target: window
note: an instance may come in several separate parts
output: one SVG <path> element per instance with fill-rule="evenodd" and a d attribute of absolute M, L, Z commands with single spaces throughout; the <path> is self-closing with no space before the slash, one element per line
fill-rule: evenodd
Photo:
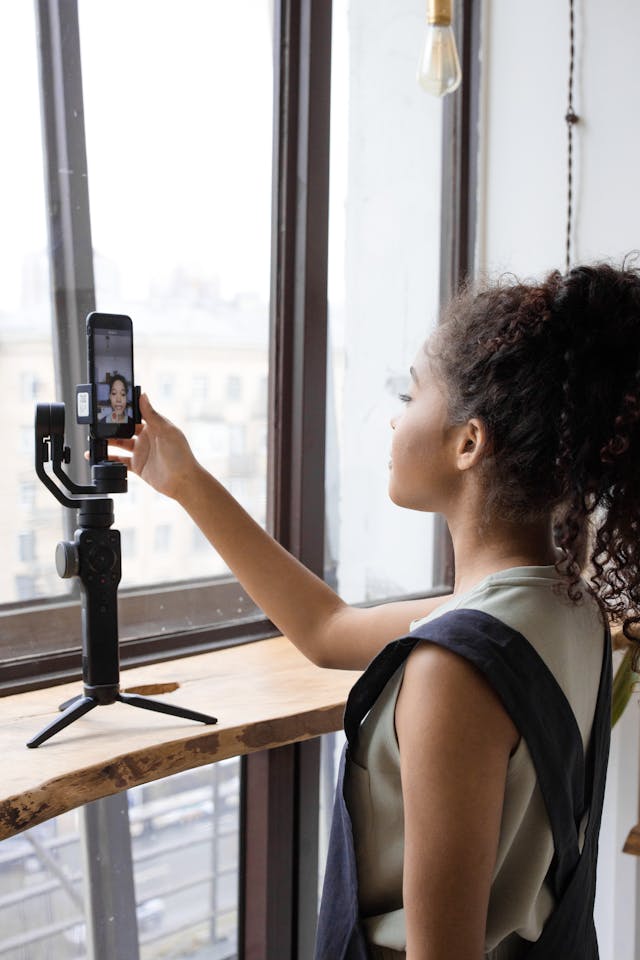
<path fill-rule="evenodd" d="M 405 3 L 386 5 L 359 0 L 333 5 L 332 52 L 331 182 L 329 217 L 329 342 L 327 362 L 326 519 L 326 576 L 346 600 L 357 602 L 428 591 L 434 587 L 434 519 L 399 509 L 388 500 L 387 485 L 390 434 L 389 421 L 398 406 L 398 394 L 407 391 L 409 365 L 437 318 L 440 244 L 440 204 L 441 104 L 405 81 L 415 71 L 416 49 L 412 39 L 421 35 L 423 10 Z M 341 732 L 322 738 L 319 797 L 319 878 L 324 872 L 335 784 L 344 737 Z"/>
<path fill-rule="evenodd" d="M 75 384 L 86 381 L 84 319 L 91 308 L 133 317 L 136 379 L 159 409 L 185 429 L 205 466 L 224 478 L 240 475 L 246 482 L 243 504 L 262 523 L 266 522 L 267 459 L 256 445 L 266 430 L 268 395 L 248 412 L 240 405 L 246 388 L 255 397 L 268 376 L 269 309 L 271 264 L 273 16 L 269 0 L 249 0 L 241 6 L 215 0 L 192 0 L 184 10 L 177 2 L 84 0 L 35 4 L 36 16 L 14 0 L 0 14 L 6 19 L 1 74 L 16 94 L 0 106 L 3 131 L 27 161 L 3 167 L 2 277 L 0 281 L 0 365 L 15 408 L 11 485 L 1 492 L 23 512 L 7 511 L 0 522 L 5 542 L 21 542 L 10 563 L 27 554 L 25 531 L 38 531 L 38 569 L 29 576 L 15 566 L 0 577 L 0 605 L 37 597 L 68 597 L 69 629 L 53 638 L 45 618 L 34 621 L 33 666 L 22 656 L 20 670 L 27 684 L 29 671 L 79 672 L 80 655 L 70 647 L 64 668 L 65 643 L 75 643 L 80 615 L 77 583 L 58 579 L 53 562 L 57 541 L 72 538 L 75 520 L 34 477 L 32 420 L 35 402 L 66 402 L 66 438 L 73 452 L 68 472 L 79 483 L 89 479 L 82 455 L 87 437 L 73 422 Z M 128 497 L 115 496 L 115 527 L 123 532 L 120 622 L 123 663 L 128 645 L 155 633 L 165 597 L 156 588 L 189 582 L 189 602 L 180 605 L 182 621 L 172 624 L 171 636 L 192 646 L 195 634 L 215 644 L 210 611 L 232 577 L 210 546 L 193 557 L 191 521 L 133 476 Z M 247 603 L 247 617 L 256 636 L 274 632 L 252 605 Z M 12 663 L 11 623 L 0 641 L 0 659 Z M 240 453 L 235 439 L 245 414 L 253 423 Z M 154 601 L 145 606 L 126 591 L 154 587 Z M 248 59 L 262 78 L 258 85 L 245 67 Z M 40 136 L 39 107 L 44 114 L 44 141 Z M 51 303 L 49 270 L 58 298 Z"/>
<path fill-rule="evenodd" d="M 131 888 L 134 902 L 128 904 L 129 920 L 119 917 L 117 923 L 138 927 L 126 931 L 126 937 L 138 939 L 141 957 L 151 960 L 208 956 L 229 960 L 237 955 L 239 772 L 239 760 L 229 759 L 132 789 L 108 802 L 115 829 L 128 828 L 115 849 L 126 851 L 117 864 L 120 885 Z M 89 857 L 83 850 L 83 833 L 92 821 L 77 809 L 4 841 L 0 851 L 0 956 L 54 957 L 64 960 L 87 956 L 88 939 L 86 902 L 90 901 L 89 886 L 108 883 L 100 863 L 104 859 L 110 869 L 112 853 L 102 850 L 93 858 L 93 844 L 89 843 Z M 99 940 L 98 955 L 105 949 Z"/>
<path fill-rule="evenodd" d="M 18 558 L 21 563 L 32 563 L 35 559 L 36 552 L 35 543 L 35 533 L 32 529 L 25 532 L 21 532 L 18 536 Z"/>
<path fill-rule="evenodd" d="M 440 233 L 441 102 L 406 80 L 415 73 L 415 37 L 421 36 L 423 11 L 411 3 L 395 3 L 393 7 L 359 1 L 334 5 L 332 59 L 331 189 L 329 215 L 329 336 L 327 400 L 327 544 L 341 596 L 354 603 L 426 591 L 433 586 L 433 517 L 402 510 L 390 502 L 387 492 L 391 417 L 399 407 L 398 394 L 407 391 L 412 360 L 437 321 Z"/>
<path fill-rule="evenodd" d="M 84 317 L 93 308 L 132 315 L 135 333 L 136 379 L 157 406 L 184 429 L 205 465 L 228 482 L 254 517 L 307 565 L 339 587 L 351 601 L 377 600 L 391 592 L 429 588 L 430 529 L 411 542 L 411 561 L 401 570 L 378 558 L 399 548 L 388 517 L 381 520 L 384 536 L 363 528 L 364 514 L 354 507 L 353 467 L 376 476 L 376 497 L 380 497 L 379 436 L 373 438 L 374 459 L 357 463 L 369 425 L 353 413 L 370 396 L 376 408 L 374 420 L 385 421 L 393 394 L 422 335 L 421 317 L 432 316 L 426 277 L 418 277 L 414 264 L 437 249 L 431 232 L 440 173 L 430 166 L 428 184 L 422 156 L 415 155 L 406 190 L 400 180 L 406 172 L 401 152 L 383 144 L 392 178 L 386 186 L 379 172 L 368 168 L 357 137 L 376 143 L 372 107 L 366 91 L 356 95 L 357 52 L 350 42 L 362 29 L 392 70 L 381 3 L 333 3 L 336 18 L 332 38 L 330 4 L 297 0 L 245 0 L 241 5 L 220 0 L 36 0 L 37 26 L 30 6 L 14 0 L 1 7 L 0 76 L 16 95 L 0 104 L 2 128 L 15 147 L 1 182 L 3 263 L 11 267 L 0 278 L 0 363 L 18 409 L 11 422 L 19 430 L 37 401 L 65 401 L 73 456 L 70 471 L 76 480 L 87 479 L 82 458 L 84 435 L 71 421 L 75 384 L 84 381 Z M 124 532 L 123 581 L 119 599 L 122 662 L 258 638 L 274 632 L 180 509 L 132 478 L 133 498 L 115 497 L 116 528 Z M 17 460 L 3 501 L 16 504 L 15 517 L 2 517 L 4 543 L 15 544 L 20 533 L 35 532 L 39 568 L 28 575 L 17 566 L 1 581 L 3 682 L 18 689 L 54 673 L 78 676 L 80 657 L 64 638 L 76 636 L 80 614 L 77 583 L 57 579 L 52 558 L 56 540 L 73 537 L 72 511 L 63 511 L 33 475 L 32 452 Z M 298 816 L 316 816 L 313 774 L 308 782 L 301 776 L 302 757 L 319 770 L 319 745 L 315 741 L 286 748 L 267 764 L 289 764 L 291 789 L 264 801 L 276 780 L 267 776 L 243 796 L 243 827 L 254 843 L 275 825 L 294 840 L 286 846 L 291 863 L 266 858 L 267 903 L 258 906 L 251 894 L 252 870 L 241 871 L 248 908 L 238 931 L 263 943 L 286 927 L 303 957 L 313 936 L 317 871 L 313 856 L 299 864 L 296 852 L 303 847 Z M 396 250 L 386 247 L 401 332 L 383 363 L 380 338 L 368 374 L 358 348 L 370 346 L 350 310 L 371 307 L 377 337 L 382 337 L 382 313 L 371 297 L 385 265 L 378 262 L 373 241 L 380 218 L 388 217 L 392 204 L 404 231 L 411 222 L 411 210 L 423 225 L 406 265 Z M 137 889 L 138 923 L 148 925 L 146 937 L 168 914 L 167 897 L 155 888 Z M 329 65 L 332 39 L 346 96 L 335 95 L 332 157 L 331 239 L 327 240 L 329 218 Z M 291 904 L 274 881 L 284 868 L 301 881 L 297 934 Z M 384 92 L 385 118 L 414 125 L 412 93 L 394 118 L 393 91 Z M 401 16 L 418 23 L 419 13 L 394 4 L 393 41 L 403 44 Z M 349 553 L 349 541 L 363 531 L 361 547 L 371 559 L 361 574 Z M 13 626 L 28 631 L 32 654 L 18 658 L 12 646 Z M 369 223 L 359 186 L 350 177 L 366 177 L 377 218 Z M 57 599 L 57 635 L 50 633 L 48 603 Z M 244 777 L 263 762 L 259 755 L 243 758 Z M 330 336 L 327 344 L 327 264 L 330 261 Z M 47 133 L 41 144 L 37 115 L 39 97 Z M 425 145 L 430 165 L 438 150 L 437 135 Z M 82 951 L 82 932 L 72 934 L 69 950 Z M 144 790 L 138 808 L 163 798 Z M 423 138 L 432 133 L 431 121 L 419 120 Z M 60 631 L 65 615 L 76 631 Z M 391 75 L 376 75 L 376 91 Z M 43 158 L 47 198 L 40 187 Z M 244 858 L 263 848 L 249 843 Z M 435 258 L 428 274 L 434 292 Z M 49 272 L 56 303 L 49 302 Z M 402 306 L 416 299 L 416 314 Z"/>
<path fill-rule="evenodd" d="M 34 440 L 34 436 L 33 425 L 20 427 L 20 455 L 26 457 L 33 454 Z"/>
<path fill-rule="evenodd" d="M 37 581 L 35 576 L 19 574 L 15 576 L 15 595 L 18 600 L 22 601 L 31 599 L 38 596 Z"/>
<path fill-rule="evenodd" d="M 37 399 L 38 393 L 38 380 L 36 375 L 32 371 L 26 372 L 23 371 L 20 376 L 20 392 L 22 400 L 26 403 L 32 403 Z"/>
<path fill-rule="evenodd" d="M 10 456 L 4 458 L 0 490 L 3 507 L 0 517 L 0 540 L 6 545 L 0 577 L 0 606 L 33 600 L 41 593 L 42 579 L 35 571 L 23 569 L 29 535 L 38 531 L 41 558 L 48 554 L 53 575 L 52 596 L 66 593 L 66 586 L 54 575 L 53 550 L 63 531 L 61 510 L 42 508 L 33 466 L 34 434 L 34 404 L 46 398 L 55 401 L 52 314 L 49 291 L 46 206 L 43 179 L 43 148 L 40 125 L 36 31 L 34 5 L 11 0 L 0 5 L 0 85 L 12 95 L 0 98 L 0 125 L 4 143 L 12 144 L 3 161 L 0 182 L 0 264 L 0 373 L 8 406 L 3 417 L 3 447 Z M 0 644 L 0 660 L 20 655 L 24 652 L 15 646 L 11 632 L 3 629 Z"/>
<path fill-rule="evenodd" d="M 269 313 L 273 39 L 268 0 L 231 4 L 217 0 L 191 0 L 185 9 L 178 2 L 80 0 L 79 18 L 92 243 L 96 254 L 95 284 L 97 309 L 131 314 L 134 324 L 136 380 L 151 393 L 158 382 L 158 407 L 190 435 L 215 418 L 227 423 L 235 397 L 226 394 L 229 359 L 253 382 L 266 373 Z M 188 537 L 177 534 L 191 525 L 187 517 L 177 512 L 174 560 L 175 580 L 189 576 Z M 137 511 L 138 542 L 153 522 L 150 491 L 133 479 L 141 497 Z M 135 571 L 135 586 L 166 582 L 168 573 L 150 554 L 144 572 Z M 196 577 L 218 576 L 225 567 L 211 550 L 201 557 Z M 216 473 L 221 469 L 212 445 L 197 444 L 204 465 Z M 254 477 L 255 490 L 266 487 L 265 465 Z M 134 583 L 124 564 L 122 589 Z M 246 504 L 251 513 L 258 514 L 258 500 Z M 116 500 L 116 526 L 124 506 Z M 114 51 L 118 51 L 118 71 L 112 70 Z M 259 414 L 263 422 L 267 419 L 266 403 Z"/>
<path fill-rule="evenodd" d="M 200 555 L 206 553 L 210 548 L 209 542 L 199 528 L 194 527 L 192 531 L 191 542 L 191 549 Z"/>
<path fill-rule="evenodd" d="M 230 376 L 227 380 L 227 399 L 232 402 L 237 402 L 241 400 L 243 391 L 242 386 L 242 379 L 238 376 Z"/>
<path fill-rule="evenodd" d="M 160 402 L 167 403 L 173 399 L 175 386 L 173 377 L 169 374 L 164 373 L 157 378 L 156 385 L 156 389 Z"/>
<path fill-rule="evenodd" d="M 167 524 L 163 524 L 156 526 L 154 533 L 154 550 L 160 553 L 166 553 L 170 550 L 171 542 L 171 526 Z"/>
<path fill-rule="evenodd" d="M 121 530 L 121 545 L 122 555 L 126 558 L 135 558 L 138 539 L 138 531 L 132 527 L 126 527 Z"/>
<path fill-rule="evenodd" d="M 209 394 L 209 380 L 207 376 L 197 375 L 193 377 L 192 386 L 192 396 L 194 400 L 199 400 L 203 401 L 207 399 Z"/>
<path fill-rule="evenodd" d="M 55 26 L 39 6 L 45 74 L 57 55 L 69 89 L 62 99 L 43 73 L 42 110 L 50 118 L 82 101 L 84 122 L 65 146 L 70 164 L 89 173 L 74 182 L 68 215 L 78 217 L 70 240 L 55 218 L 50 224 L 53 285 L 63 288 L 70 272 L 84 270 L 98 309 L 130 314 L 134 321 L 137 380 L 187 433 L 201 462 L 231 486 L 258 522 L 275 524 L 267 493 L 268 469 L 274 498 L 289 496 L 277 478 L 283 457 L 300 458 L 303 450 L 272 447 L 267 458 L 270 260 L 288 256 L 281 238 L 303 228 L 298 220 L 327 211 L 326 181 L 286 205 L 272 206 L 271 165 L 274 116 L 270 83 L 254 84 L 246 71 L 247 56 L 263 79 L 273 73 L 273 22 L 266 0 L 240 6 L 193 0 L 186 12 L 172 3 L 79 0 L 75 29 L 74 4 L 60 4 L 62 50 L 55 44 Z M 414 351 L 434 318 L 438 256 L 439 106 L 416 91 L 405 97 L 404 72 L 414 54 L 407 17 L 399 11 L 383 29 L 373 7 L 335 4 L 334 81 L 342 94 L 333 96 L 329 257 L 330 321 L 328 351 L 322 339 L 305 345 L 308 369 L 318 371 L 325 351 L 329 358 L 326 375 L 315 372 L 294 389 L 309 392 L 301 404 L 290 394 L 300 373 L 294 362 L 277 384 L 279 417 L 319 417 L 318 384 L 328 404 L 316 427 L 310 419 L 299 436 L 303 447 L 317 446 L 318 428 L 326 424 L 327 492 L 320 492 L 321 477 L 305 452 L 305 496 L 326 498 L 326 574 L 348 600 L 373 600 L 430 587 L 431 529 L 427 518 L 417 532 L 386 502 L 385 479 L 388 417 Z M 127 638 L 122 652 L 159 620 L 154 604 L 127 603 L 127 590 L 186 582 L 202 584 L 178 632 L 206 631 L 219 577 L 229 575 L 223 562 L 192 533 L 189 518 L 132 476 L 130 497 L 115 497 L 115 527 L 123 531 L 120 627 Z M 29 408 L 35 399 L 65 399 L 72 475 L 82 481 L 84 434 L 69 421 L 73 389 L 85 376 L 82 302 L 71 311 L 56 304 L 44 350 L 28 350 L 30 368 L 17 363 L 18 395 Z M 12 537 L 38 529 L 40 570 L 32 577 L 38 595 L 77 597 L 77 585 L 60 582 L 52 568 L 56 541 L 72 534 L 73 520 L 34 479 L 26 427 L 20 427 L 18 446 L 23 452 L 13 497 L 29 515 Z M 26 247 L 21 262 L 28 295 L 14 324 L 29 338 L 31 317 L 46 314 L 45 202 L 40 195 L 40 235 Z M 327 253 L 318 257 L 319 273 L 309 281 L 292 263 L 278 275 L 284 285 L 273 306 L 272 342 L 293 342 L 294 327 L 275 333 L 281 316 L 299 311 L 304 301 L 286 303 L 299 280 L 322 287 Z M 376 47 L 379 69 L 390 80 L 382 99 L 351 80 L 371 67 L 357 62 L 363 48 L 350 39 L 365 34 Z M 58 195 L 59 141 L 39 141 L 37 128 L 24 154 L 45 153 L 48 191 Z M 35 75 L 34 20 L 22 13 L 22 35 Z M 22 164 L 13 178 L 32 202 L 35 171 Z M 392 210 L 387 251 L 379 249 L 379 231 L 367 229 L 368 215 L 381 225 Z M 322 337 L 321 299 L 301 322 Z M 39 630 L 43 662 L 60 641 Z M 17 599 L 17 570 L 8 576 L 4 602 Z M 399 135 L 380 139 L 380 109 Z M 271 251 L 271 209 L 284 221 Z M 367 564 L 350 553 L 350 544 L 366 544 Z M 409 135 L 415 140 L 410 151 L 396 151 L 393 144 Z M 365 421 L 356 419 L 367 395 L 373 405 Z M 18 89 L 37 100 L 33 76 Z M 165 70 L 168 50 L 179 59 L 180 69 Z M 387 336 L 387 323 L 395 308 L 394 338 Z M 228 149 L 220 150 L 219 131 L 226 131 Z M 0 286 L 0 299 L 19 295 Z M 394 47 L 406 50 L 405 61 L 395 58 Z M 252 231 L 243 228 L 244 215 L 251 216 Z M 250 13 L 254 29 L 247 35 L 246 18 Z M 69 622 L 80 613 L 70 605 Z M 146 42 L 153 22 L 154 44 Z M 120 69 L 111 69 L 116 50 Z M 62 382 L 53 383 L 54 365 Z"/>
<path fill-rule="evenodd" d="M 35 500 L 36 486 L 34 482 L 30 481 L 23 481 L 19 486 L 19 502 L 21 507 L 25 509 L 30 509 L 34 506 Z"/>

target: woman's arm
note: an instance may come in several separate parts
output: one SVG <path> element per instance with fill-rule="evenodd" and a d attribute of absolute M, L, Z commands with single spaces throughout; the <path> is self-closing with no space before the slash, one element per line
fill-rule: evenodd
<path fill-rule="evenodd" d="M 509 756 L 518 742 L 518 732 L 495 693 L 477 670 L 464 659 L 435 645 L 420 644 L 408 659 L 396 708 L 396 727 L 400 751 L 405 827 L 403 894 L 407 928 L 407 960 L 480 960 L 484 955 L 485 932 L 490 888 L 497 850 Z"/>
<path fill-rule="evenodd" d="M 443 597 L 417 601 L 402 601 L 365 609 L 349 607 L 329 587 L 294 558 L 258 525 L 216 479 L 197 462 L 183 433 L 153 409 L 144 394 L 139 402 L 145 425 L 134 439 L 112 442 L 117 446 L 131 451 L 130 468 L 155 488 L 178 501 L 200 528 L 256 603 L 287 637 L 311 660 L 320 666 L 362 670 L 385 644 L 408 631 L 411 620 L 424 616 L 449 598 Z"/>

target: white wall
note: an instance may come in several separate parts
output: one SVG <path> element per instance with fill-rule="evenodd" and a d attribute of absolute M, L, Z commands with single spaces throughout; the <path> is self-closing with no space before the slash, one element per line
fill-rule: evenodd
<path fill-rule="evenodd" d="M 481 126 L 481 181 L 477 259 L 479 268 L 494 273 L 508 270 L 524 277 L 563 267 L 566 221 L 566 115 L 569 51 L 569 5 L 555 0 L 484 0 L 483 47 L 483 114 Z M 640 164 L 640 124 L 637 117 L 640 98 L 640 66 L 637 55 L 640 32 L 640 5 L 629 0 L 576 0 L 576 67 L 574 107 L 581 120 L 574 128 L 574 262 L 610 258 L 618 263 L 624 255 L 640 246 L 640 192 L 637 181 Z M 640 956 L 640 926 L 637 921 L 638 861 L 620 852 L 628 830 L 638 820 L 638 756 L 640 743 L 638 705 L 634 699 L 614 733 L 602 832 L 596 920 L 600 936 L 601 960 L 638 960 Z"/>
<path fill-rule="evenodd" d="M 510 270 L 528 276 L 556 266 L 563 270 L 566 217 L 566 112 L 568 77 L 569 33 L 568 4 L 555 0 L 484 0 L 484 114 L 482 126 L 483 185 L 480 214 L 479 266 L 493 270 Z M 609 257 L 617 259 L 640 245 L 640 191 L 637 184 L 640 153 L 638 41 L 640 37 L 640 5 L 629 0 L 576 0 L 576 73 L 573 105 L 581 120 L 574 128 L 574 157 L 575 261 Z"/>

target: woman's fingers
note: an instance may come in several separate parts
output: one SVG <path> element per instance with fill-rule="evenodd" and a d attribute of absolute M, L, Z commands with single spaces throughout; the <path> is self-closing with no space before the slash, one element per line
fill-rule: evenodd
<path fill-rule="evenodd" d="M 108 458 L 108 462 L 115 462 L 122 463 L 128 466 L 132 465 L 131 464 L 131 457 L 121 457 L 109 455 Z M 90 461 L 90 451 L 84 451 L 84 458 L 86 461 Z"/>
<path fill-rule="evenodd" d="M 135 448 L 135 440 L 132 438 L 115 438 L 109 440 L 109 447 L 113 446 L 130 451 L 133 451 Z"/>
<path fill-rule="evenodd" d="M 146 393 L 142 393 L 140 397 L 139 405 L 141 414 L 143 418 L 147 423 L 151 423 L 155 420 L 161 419 L 159 415 L 152 406 Z"/>

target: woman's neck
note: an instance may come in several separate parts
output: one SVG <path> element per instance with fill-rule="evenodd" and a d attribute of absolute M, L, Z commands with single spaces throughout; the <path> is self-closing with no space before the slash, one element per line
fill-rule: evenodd
<path fill-rule="evenodd" d="M 476 516 L 448 520 L 453 543 L 455 563 L 455 579 L 454 594 L 464 593 L 489 574 L 516 566 L 536 566 L 553 565 L 559 557 L 553 546 L 551 532 L 551 523 L 549 518 L 533 523 L 514 523 L 501 520 L 483 521 Z"/>

